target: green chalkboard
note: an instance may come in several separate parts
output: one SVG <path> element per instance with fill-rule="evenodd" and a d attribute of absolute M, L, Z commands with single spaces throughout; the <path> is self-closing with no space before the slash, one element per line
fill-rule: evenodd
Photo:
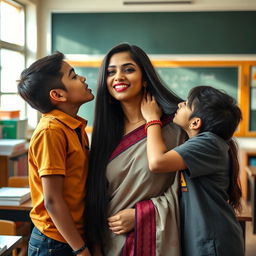
<path fill-rule="evenodd" d="M 158 73 L 168 87 L 172 90 L 183 99 L 186 99 L 188 93 L 190 89 L 196 86 L 201 85 L 208 85 L 220 89 L 224 91 L 236 99 L 237 98 L 238 74 L 238 68 L 234 67 L 185 67 L 173 68 L 167 67 L 169 68 L 157 68 Z"/>
<path fill-rule="evenodd" d="M 75 67 L 75 71 L 76 73 L 85 77 L 86 77 L 86 82 L 91 90 L 96 97 L 96 90 L 97 92 L 96 84 L 98 76 L 98 68 L 88 68 L 90 67 L 83 68 L 79 67 Z M 81 106 L 79 111 L 78 114 L 79 115 L 87 120 L 88 120 L 88 126 L 92 126 L 94 113 L 95 100 L 93 100 Z"/>
<path fill-rule="evenodd" d="M 256 110 L 250 110 L 250 126 L 249 130 L 252 131 L 256 131 Z"/>
<path fill-rule="evenodd" d="M 68 54 L 104 54 L 115 45 L 121 42 L 129 42 L 137 45 L 144 49 L 148 54 L 251 54 L 256 53 L 256 11 L 236 11 L 228 12 L 165 12 L 107 13 L 52 13 L 52 51 L 58 50 Z"/>
<path fill-rule="evenodd" d="M 195 86 L 202 85 L 209 85 L 225 91 L 230 95 L 235 98 L 237 98 L 238 84 L 238 68 L 232 67 L 190 67 L 186 68 L 182 67 L 174 68 L 169 67 L 167 68 L 156 68 L 157 71 L 161 79 L 165 82 L 166 86 L 172 90 L 183 99 L 186 99 L 189 90 Z M 98 76 L 98 68 L 80 68 L 74 68 L 78 74 L 85 76 L 90 87 L 96 96 L 96 84 Z M 78 114 L 87 119 L 88 120 L 88 124 L 90 127 L 93 123 L 94 108 L 95 100 L 94 101 L 84 104 L 81 108 Z"/>

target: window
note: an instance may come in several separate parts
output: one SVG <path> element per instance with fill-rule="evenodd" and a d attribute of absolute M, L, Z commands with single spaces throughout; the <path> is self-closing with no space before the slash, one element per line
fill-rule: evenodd
<path fill-rule="evenodd" d="M 21 72 L 25 67 L 25 54 L 26 50 L 25 37 L 25 10 L 24 6 L 15 1 L 9 0 L 0 0 L 0 110 L 20 110 L 20 117 L 27 117 L 27 107 L 24 101 L 20 97 L 17 93 L 17 84 L 16 80 L 18 80 Z"/>

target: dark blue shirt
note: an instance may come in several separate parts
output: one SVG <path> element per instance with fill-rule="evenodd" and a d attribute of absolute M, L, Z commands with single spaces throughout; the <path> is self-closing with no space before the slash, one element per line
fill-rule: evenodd
<path fill-rule="evenodd" d="M 243 236 L 241 228 L 233 209 L 227 202 L 228 198 L 229 176 L 229 156 L 228 152 L 229 148 L 228 144 L 220 137 L 210 132 L 204 132 L 190 139 L 183 144 L 173 149 L 179 153 L 187 165 L 188 169 L 182 172 L 181 203 L 181 212 L 182 254 L 184 256 L 244 256 Z"/>

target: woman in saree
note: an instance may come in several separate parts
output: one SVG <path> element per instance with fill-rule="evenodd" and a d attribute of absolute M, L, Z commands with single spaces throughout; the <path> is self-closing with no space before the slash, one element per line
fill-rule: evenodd
<path fill-rule="evenodd" d="M 142 49 L 136 46 L 123 43 L 112 48 L 105 57 L 100 68 L 91 146 L 89 169 L 89 175 L 87 185 L 86 214 L 86 230 L 89 248 L 101 248 L 101 255 L 114 256 L 122 255 L 153 256 L 180 256 L 179 229 L 178 177 L 174 174 L 154 174 L 148 171 L 148 164 L 146 152 L 146 134 L 144 130 L 145 121 L 142 116 L 140 108 L 142 99 L 146 90 L 154 96 L 164 112 L 162 119 L 163 126 L 162 131 L 168 150 L 183 142 L 184 134 L 172 121 L 173 115 L 177 108 L 177 104 L 182 100 L 164 86 L 157 74 L 149 58 Z"/>

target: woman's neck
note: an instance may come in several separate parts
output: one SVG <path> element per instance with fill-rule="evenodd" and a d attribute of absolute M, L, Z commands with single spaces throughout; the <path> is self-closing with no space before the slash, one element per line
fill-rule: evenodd
<path fill-rule="evenodd" d="M 141 125 L 145 123 L 145 121 L 142 115 L 141 110 L 141 100 L 142 99 L 131 102 L 128 102 L 122 103 L 122 106 L 124 114 L 124 126 L 125 130 L 124 133 L 126 134 L 141 126 Z"/>

